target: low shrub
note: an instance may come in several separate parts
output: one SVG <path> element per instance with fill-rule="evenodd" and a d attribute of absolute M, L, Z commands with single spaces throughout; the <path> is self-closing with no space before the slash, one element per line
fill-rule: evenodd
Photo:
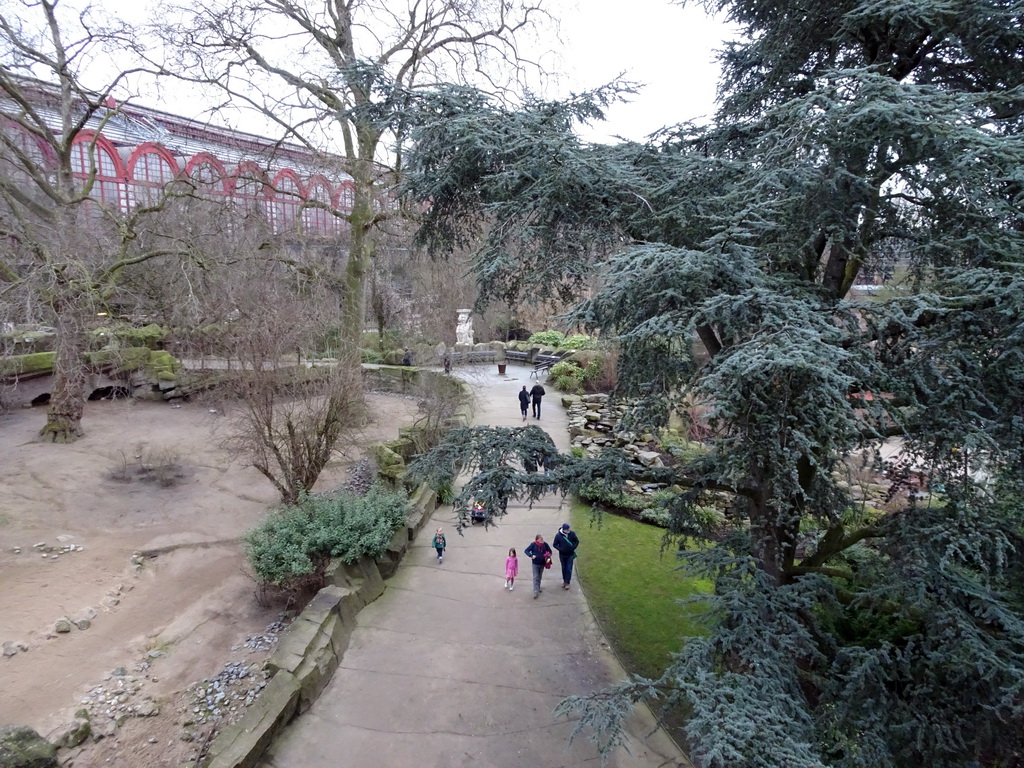
<path fill-rule="evenodd" d="M 680 434 L 677 430 L 671 429 L 661 431 L 659 438 L 659 446 L 661 450 L 673 456 L 683 463 L 688 463 L 707 455 L 710 451 L 705 445 Z"/>
<path fill-rule="evenodd" d="M 176 450 L 171 448 L 149 449 L 140 444 L 133 449 L 134 460 L 130 460 L 125 451 L 121 451 L 115 465 L 108 470 L 109 479 L 127 484 L 134 481 L 152 483 L 168 489 L 189 479 L 192 473 Z"/>
<path fill-rule="evenodd" d="M 615 509 L 635 513 L 654 507 L 657 503 L 657 497 L 653 494 L 628 493 L 624 491 L 610 491 L 601 485 L 587 485 L 580 488 L 577 494 L 580 499 L 589 504 L 600 504 Z"/>
<path fill-rule="evenodd" d="M 574 334 L 564 338 L 558 345 L 561 349 L 576 350 L 593 349 L 596 345 L 596 340 L 589 336 L 581 334 Z"/>
<path fill-rule="evenodd" d="M 564 360 L 557 363 L 550 369 L 548 379 L 553 386 L 561 391 L 573 394 L 580 394 L 583 390 L 584 371 L 573 360 Z"/>
<path fill-rule="evenodd" d="M 360 348 L 360 354 L 361 362 L 368 364 L 379 364 L 383 363 L 384 357 L 383 353 L 379 349 L 369 348 Z"/>
<path fill-rule="evenodd" d="M 284 505 L 271 513 L 261 525 L 247 532 L 245 539 L 246 556 L 261 587 L 273 587 L 292 594 L 316 590 L 324 586 L 324 572 L 333 557 L 349 565 L 364 556 L 377 558 L 385 551 L 395 530 L 405 522 L 409 499 L 403 494 L 388 491 L 379 485 L 374 485 L 365 496 L 360 497 L 344 492 L 331 496 L 303 495 L 296 504 Z"/>
<path fill-rule="evenodd" d="M 537 345 L 551 347 L 558 347 L 565 337 L 563 333 L 556 331 L 541 331 L 533 334 L 528 338 L 528 343 L 532 345 Z"/>
<path fill-rule="evenodd" d="M 549 370 L 549 380 L 556 389 L 573 394 L 607 392 L 613 390 L 616 382 L 615 367 L 615 360 L 607 355 L 595 353 L 585 354 L 558 362 Z"/>

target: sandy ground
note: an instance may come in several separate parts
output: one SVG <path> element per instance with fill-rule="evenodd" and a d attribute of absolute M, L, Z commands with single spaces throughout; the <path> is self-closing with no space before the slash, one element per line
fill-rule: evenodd
<path fill-rule="evenodd" d="M 186 687 L 198 680 L 217 675 L 228 661 L 260 662 L 266 650 L 246 648 L 245 639 L 258 635 L 280 616 L 281 606 L 260 607 L 254 596 L 256 584 L 245 574 L 239 539 L 277 500 L 275 490 L 258 472 L 233 461 L 218 444 L 226 419 L 207 405 L 103 401 L 88 403 L 83 425 L 87 435 L 72 445 L 56 446 L 35 440 L 45 414 L 40 410 L 21 410 L 0 416 L 0 639 L 27 648 L 0 660 L 0 723 L 26 724 L 50 736 L 97 689 L 138 688 L 131 701 L 144 697 L 159 706 L 158 716 L 127 718 L 116 732 L 75 752 L 69 765 L 179 765 L 196 752 L 196 744 L 182 741 Z M 343 442 L 347 448 L 325 472 L 316 490 L 330 489 L 344 481 L 349 464 L 362 457 L 361 446 L 397 437 L 398 428 L 415 418 L 416 402 L 406 398 L 370 395 L 373 422 Z M 133 475 L 141 463 L 178 463 L 184 476 L 170 488 L 135 478 L 130 483 L 111 479 L 111 471 Z M 61 618 L 90 621 L 64 634 L 54 631 Z"/>

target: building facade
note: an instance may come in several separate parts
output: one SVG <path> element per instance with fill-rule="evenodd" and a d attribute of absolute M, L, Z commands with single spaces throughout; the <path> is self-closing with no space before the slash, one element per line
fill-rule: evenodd
<path fill-rule="evenodd" d="M 143 107 L 117 104 L 109 98 L 102 109 L 95 111 L 74 138 L 70 157 L 73 176 L 85 183 L 95 167 L 90 197 L 125 213 L 140 205 L 156 203 L 170 183 L 186 179 L 199 194 L 225 200 L 243 209 L 261 211 L 273 233 L 300 231 L 308 234 L 329 235 L 342 233 L 353 204 L 353 183 L 337 157 L 321 154 L 299 145 L 275 141 L 249 133 L 223 128 Z M 0 125 L 8 150 L 19 150 L 31 158 L 35 167 L 46 168 L 55 164 L 52 146 L 2 115 L 22 107 L 0 93 Z M 61 129 L 60 111 L 46 105 L 53 97 L 49 87 L 41 83 L 35 88 L 40 97 L 35 109 L 55 132 Z"/>

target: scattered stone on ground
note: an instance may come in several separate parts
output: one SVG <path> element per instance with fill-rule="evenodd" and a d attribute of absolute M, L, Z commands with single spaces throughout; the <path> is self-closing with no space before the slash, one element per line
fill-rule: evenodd
<path fill-rule="evenodd" d="M 190 741 L 198 736 L 192 729 L 197 726 L 225 719 L 232 720 L 242 711 L 253 704 L 261 691 L 266 687 L 269 675 L 260 663 L 241 661 L 231 661 L 214 677 L 192 684 L 186 691 L 192 702 L 185 713 L 186 719 L 183 724 L 186 730 L 184 738 Z"/>
<path fill-rule="evenodd" d="M 5 657 L 10 657 L 15 655 L 19 652 L 26 652 L 29 650 L 29 646 L 25 643 L 20 641 L 4 641 L 2 648 L 2 655 Z"/>
<path fill-rule="evenodd" d="M 215 731 L 239 718 L 245 710 L 253 704 L 269 681 L 269 674 L 264 665 L 266 656 L 278 642 L 281 632 L 288 626 L 283 613 L 278 619 L 270 623 L 262 633 L 247 637 L 243 643 L 232 647 L 233 652 L 245 652 L 249 654 L 260 654 L 263 658 L 256 660 L 238 660 L 228 661 L 217 675 L 194 683 L 186 690 L 181 709 L 183 732 L 181 738 L 187 742 L 208 740 L 214 732 L 201 726 L 212 725 Z"/>
<path fill-rule="evenodd" d="M 258 634 L 247 637 L 243 644 L 239 646 L 233 646 L 231 651 L 237 651 L 244 647 L 252 652 L 266 651 L 273 647 L 277 642 L 281 633 L 287 625 L 283 613 L 278 619 L 268 625 L 263 633 Z"/>
<path fill-rule="evenodd" d="M 372 485 L 377 475 L 376 467 L 373 462 L 364 458 L 353 465 L 349 471 L 348 480 L 343 484 L 343 489 L 354 495 L 361 496 L 365 496 Z"/>

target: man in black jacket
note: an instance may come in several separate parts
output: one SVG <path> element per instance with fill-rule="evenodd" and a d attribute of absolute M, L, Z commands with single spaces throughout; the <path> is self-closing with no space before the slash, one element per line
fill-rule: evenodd
<path fill-rule="evenodd" d="M 558 551 L 563 581 L 563 589 L 568 590 L 570 586 L 573 564 L 579 544 L 578 534 L 571 530 L 569 523 L 564 523 L 559 531 L 554 537 L 553 546 Z"/>
<path fill-rule="evenodd" d="M 527 419 L 527 415 L 530 404 L 531 396 L 524 384 L 521 390 L 518 394 L 518 398 L 520 403 L 520 408 L 522 416 L 524 423 Z"/>
<path fill-rule="evenodd" d="M 533 415 L 536 419 L 540 419 L 541 405 L 541 399 L 546 393 L 545 389 L 537 382 L 530 391 L 530 395 L 532 399 L 532 407 Z"/>

